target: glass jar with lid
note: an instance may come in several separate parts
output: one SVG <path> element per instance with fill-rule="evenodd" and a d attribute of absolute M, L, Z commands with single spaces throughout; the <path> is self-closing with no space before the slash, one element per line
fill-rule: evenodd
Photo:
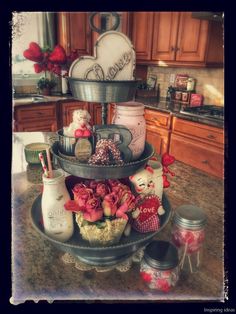
<path fill-rule="evenodd" d="M 144 255 L 140 267 L 140 274 L 143 281 L 147 284 L 149 288 L 158 290 L 163 292 L 167 292 L 171 290 L 171 288 L 175 286 L 178 280 L 179 276 L 179 269 L 178 265 L 179 263 L 178 250 L 174 245 L 167 241 L 156 240 L 148 244 L 144 251 Z"/>
<path fill-rule="evenodd" d="M 178 247 L 179 253 L 181 259 L 179 268 L 192 273 L 198 271 L 201 265 L 202 258 L 203 252 L 203 244 L 205 237 L 205 227 L 207 220 L 206 215 L 202 209 L 194 205 L 182 205 L 176 209 L 173 219 L 172 238 L 172 242 Z"/>

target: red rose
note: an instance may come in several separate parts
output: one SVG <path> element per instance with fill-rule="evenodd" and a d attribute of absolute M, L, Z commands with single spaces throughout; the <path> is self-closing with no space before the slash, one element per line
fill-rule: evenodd
<path fill-rule="evenodd" d="M 96 187 L 96 194 L 102 198 L 103 200 L 105 196 L 105 195 L 109 194 L 110 191 L 109 190 L 108 186 L 106 184 L 102 183 L 98 183 Z"/>
<path fill-rule="evenodd" d="M 86 204 L 86 209 L 83 215 L 84 219 L 90 222 L 94 222 L 99 220 L 102 218 L 103 214 L 103 209 L 101 208 L 101 204 L 99 198 L 97 198 L 93 197 L 88 200 Z"/>
<path fill-rule="evenodd" d="M 80 183 L 78 184 L 76 184 L 72 191 L 74 195 L 74 199 L 78 206 L 79 206 L 79 210 L 83 211 L 86 210 L 86 204 L 89 199 L 92 198 L 93 194 L 93 191 L 85 186 L 84 186 Z"/>
<path fill-rule="evenodd" d="M 118 197 L 114 192 L 111 193 L 106 195 L 103 200 L 102 205 L 105 217 L 106 216 L 114 216 L 115 214 L 117 209 Z"/>
<path fill-rule="evenodd" d="M 141 272 L 140 273 L 140 274 L 143 280 L 146 282 L 150 283 L 152 279 L 152 276 L 150 274 L 143 271 Z"/>
<path fill-rule="evenodd" d="M 120 181 L 116 179 L 108 179 L 108 182 L 111 188 L 120 184 Z"/>
<path fill-rule="evenodd" d="M 78 212 L 79 211 L 79 207 L 75 201 L 73 200 L 68 200 L 64 205 L 65 209 L 69 211 L 76 212 Z"/>

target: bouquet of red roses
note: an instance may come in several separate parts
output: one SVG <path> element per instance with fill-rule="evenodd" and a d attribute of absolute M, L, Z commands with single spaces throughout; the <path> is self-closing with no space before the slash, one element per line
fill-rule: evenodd
<path fill-rule="evenodd" d="M 84 239 L 89 241 L 92 246 L 107 246 L 119 242 L 120 238 L 123 233 L 128 222 L 128 217 L 127 213 L 134 210 L 136 198 L 127 185 L 122 183 L 118 180 L 106 180 L 102 181 L 88 180 L 81 183 L 77 183 L 72 190 L 75 199 L 68 201 L 65 205 L 65 209 L 75 212 L 76 221 L 80 229 L 80 233 Z"/>
<path fill-rule="evenodd" d="M 38 73 L 49 71 L 61 77 L 61 70 L 64 69 L 68 70 L 71 64 L 74 60 L 78 58 L 78 54 L 76 50 L 73 50 L 70 55 L 66 55 L 65 49 L 60 45 L 56 45 L 53 50 L 46 48 L 42 48 L 35 42 L 31 42 L 28 49 L 23 52 L 24 57 L 29 60 L 35 62 L 34 67 L 35 72 Z"/>

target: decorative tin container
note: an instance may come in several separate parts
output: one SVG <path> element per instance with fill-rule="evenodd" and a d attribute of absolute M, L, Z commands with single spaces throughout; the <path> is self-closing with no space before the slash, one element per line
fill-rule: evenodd
<path fill-rule="evenodd" d="M 202 247 L 204 240 L 205 236 L 205 232 L 204 228 L 207 221 L 207 217 L 202 209 L 194 205 L 182 205 L 176 209 L 173 219 L 172 242 L 178 247 L 181 258 L 180 267 L 191 272 L 195 272 L 199 269 L 202 255 Z"/>
<path fill-rule="evenodd" d="M 148 287 L 152 289 L 156 289 L 164 292 L 168 292 L 172 287 L 176 285 L 179 277 L 179 273 L 178 264 L 179 264 L 178 251 L 174 245 L 169 242 L 165 241 L 161 241 L 157 240 L 159 241 L 154 241 L 148 244 L 144 252 L 144 256 L 141 262 L 140 269 L 140 274 L 142 279 L 147 283 Z"/>
<path fill-rule="evenodd" d="M 129 101 L 134 99 L 138 82 L 137 80 L 117 81 L 104 81 L 88 80 L 84 80 L 71 77 L 68 78 L 70 87 L 73 97 L 82 101 L 95 102 L 103 103 L 116 102 L 120 102 Z"/>

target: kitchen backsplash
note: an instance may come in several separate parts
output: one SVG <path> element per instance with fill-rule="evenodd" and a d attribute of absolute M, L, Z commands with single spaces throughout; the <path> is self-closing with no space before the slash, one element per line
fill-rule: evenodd
<path fill-rule="evenodd" d="M 170 78 L 171 74 L 187 74 L 191 77 L 196 78 L 196 93 L 202 94 L 204 98 L 204 104 L 208 104 L 224 106 L 224 72 L 222 68 L 201 69 L 199 68 L 180 68 L 162 67 L 148 66 L 147 78 L 150 75 L 157 75 L 157 81 L 156 86 L 160 83 L 160 96 L 165 98 L 167 89 L 170 84 Z"/>

